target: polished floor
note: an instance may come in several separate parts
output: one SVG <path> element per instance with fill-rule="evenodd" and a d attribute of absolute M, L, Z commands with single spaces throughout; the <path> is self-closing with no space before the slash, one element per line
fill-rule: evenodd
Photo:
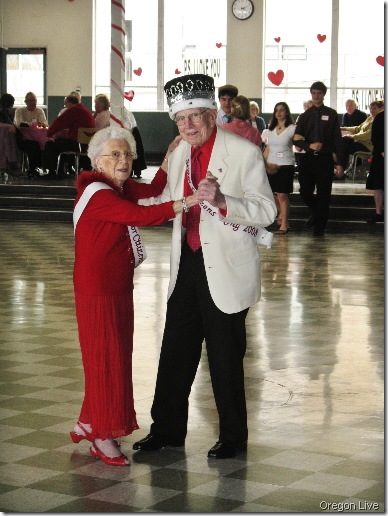
<path fill-rule="evenodd" d="M 73 444 L 68 437 L 79 413 L 83 392 L 83 375 L 74 314 L 72 284 L 73 230 L 70 224 L 27 224 L 0 222 L 0 431 L 0 512 L 166 512 L 267 513 L 276 512 L 384 512 L 384 233 L 329 234 L 318 240 L 307 231 L 291 232 L 285 237 L 275 237 L 272 249 L 261 247 L 262 299 L 247 314 L 248 349 L 245 361 L 247 403 L 249 419 L 249 449 L 232 460 L 207 460 L 207 452 L 217 439 L 217 418 L 204 351 L 190 399 L 189 431 L 185 447 L 146 453 L 132 451 L 132 443 L 147 434 L 164 319 L 169 269 L 170 227 L 144 228 L 142 232 L 148 251 L 147 261 L 136 270 L 135 289 L 134 392 L 140 430 L 122 440 L 122 449 L 133 461 L 129 468 L 107 466 L 89 456 L 88 443 Z"/>

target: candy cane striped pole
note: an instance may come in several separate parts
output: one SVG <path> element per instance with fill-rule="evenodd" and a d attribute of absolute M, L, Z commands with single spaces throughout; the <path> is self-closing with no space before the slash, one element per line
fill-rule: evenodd
<path fill-rule="evenodd" d="M 111 0 L 111 65 L 110 102 L 111 106 L 110 125 L 117 125 L 123 127 L 121 120 L 124 108 L 124 98 L 125 70 L 125 13 L 124 0 Z"/>

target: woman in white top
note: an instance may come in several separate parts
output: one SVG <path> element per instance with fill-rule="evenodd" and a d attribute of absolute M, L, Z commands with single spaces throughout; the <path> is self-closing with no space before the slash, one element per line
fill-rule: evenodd
<path fill-rule="evenodd" d="M 108 97 L 104 94 L 97 94 L 94 100 L 95 110 L 93 114 L 94 118 L 95 118 L 96 128 L 101 129 L 110 126 L 110 102 Z"/>
<path fill-rule="evenodd" d="M 293 192 L 293 183 L 295 168 L 295 162 L 293 150 L 292 140 L 295 129 L 295 125 L 290 112 L 289 106 L 284 102 L 280 102 L 275 105 L 273 114 L 268 129 L 264 130 L 262 134 L 262 139 L 266 146 L 263 154 L 265 161 L 270 185 L 274 195 L 278 210 L 278 217 L 277 221 L 280 228 L 274 234 L 281 235 L 286 235 L 289 230 L 289 226 L 288 222 L 290 207 L 289 193 Z"/>

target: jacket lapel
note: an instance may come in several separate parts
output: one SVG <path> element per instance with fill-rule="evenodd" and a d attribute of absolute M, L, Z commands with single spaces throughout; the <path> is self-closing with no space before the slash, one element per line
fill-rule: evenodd
<path fill-rule="evenodd" d="M 226 131 L 218 127 L 217 129 L 217 133 L 212 152 L 209 164 L 209 170 L 217 179 L 219 184 L 221 184 L 230 166 L 230 157 L 226 146 L 225 137 Z"/>

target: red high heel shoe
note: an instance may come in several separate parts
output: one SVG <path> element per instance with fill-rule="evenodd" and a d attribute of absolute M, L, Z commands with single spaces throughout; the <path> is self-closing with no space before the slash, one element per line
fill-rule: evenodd
<path fill-rule="evenodd" d="M 104 454 L 101 450 L 100 451 L 94 442 L 92 447 L 90 447 L 90 452 L 92 456 L 96 459 L 101 459 L 105 464 L 115 466 L 129 466 L 130 464 L 128 457 L 126 455 L 122 454 L 120 456 L 114 457 L 109 457 Z"/>
<path fill-rule="evenodd" d="M 92 434 L 86 430 L 86 429 L 78 420 L 77 425 L 81 428 L 85 435 L 80 434 L 74 431 L 70 431 L 70 436 L 73 442 L 73 443 L 77 444 L 81 441 L 85 439 L 93 443 L 93 439 L 91 437 Z"/>

